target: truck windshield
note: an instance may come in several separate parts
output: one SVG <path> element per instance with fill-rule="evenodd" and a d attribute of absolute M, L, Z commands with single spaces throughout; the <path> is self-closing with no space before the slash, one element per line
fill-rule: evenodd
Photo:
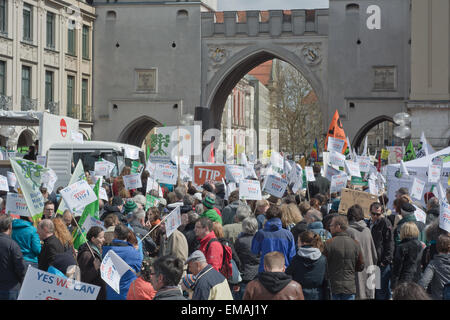
<path fill-rule="evenodd" d="M 74 163 L 78 163 L 78 160 L 81 159 L 84 167 L 84 171 L 94 171 L 95 166 L 95 162 L 101 160 L 102 158 L 115 164 L 116 165 L 111 174 L 112 177 L 118 176 L 121 166 L 123 169 L 123 156 L 118 155 L 116 152 L 108 151 L 83 152 L 75 152 L 74 150 L 73 157 Z"/>

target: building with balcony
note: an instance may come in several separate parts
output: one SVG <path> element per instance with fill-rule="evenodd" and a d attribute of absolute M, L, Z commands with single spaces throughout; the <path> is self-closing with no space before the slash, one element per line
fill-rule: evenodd
<path fill-rule="evenodd" d="M 0 110 L 25 111 L 31 110 L 40 111 L 46 110 L 54 114 L 70 116 L 80 120 L 80 130 L 86 140 L 91 137 L 93 123 L 92 118 L 92 31 L 95 18 L 95 8 L 83 1 L 69 0 L 0 0 Z M 19 135 L 19 144 L 30 145 L 33 140 L 37 138 L 38 127 L 26 128 L 17 126 L 16 131 Z"/>

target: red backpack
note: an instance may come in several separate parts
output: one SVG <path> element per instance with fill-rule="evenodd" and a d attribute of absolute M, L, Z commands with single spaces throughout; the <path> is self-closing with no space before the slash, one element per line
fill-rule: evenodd
<path fill-rule="evenodd" d="M 231 264 L 232 256 L 232 250 L 228 243 L 229 242 L 225 239 L 221 239 L 213 238 L 207 244 L 205 252 L 207 253 L 209 249 L 210 244 L 215 241 L 219 242 L 222 246 L 223 252 L 223 258 L 222 265 L 219 270 L 220 274 L 221 272 L 227 280 L 231 278 L 233 274 L 232 263 Z"/>

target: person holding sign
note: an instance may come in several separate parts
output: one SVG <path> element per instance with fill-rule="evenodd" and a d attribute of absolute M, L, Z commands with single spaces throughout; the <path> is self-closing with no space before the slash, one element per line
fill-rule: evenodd
<path fill-rule="evenodd" d="M 103 247 L 102 259 L 105 257 L 109 250 L 113 250 L 122 260 L 128 264 L 131 269 L 126 271 L 120 278 L 120 293 L 118 294 L 114 289 L 107 285 L 107 300 L 126 300 L 127 294 L 131 283 L 137 278 L 135 274 L 141 270 L 142 259 L 140 253 L 131 244 L 127 242 L 128 234 L 132 231 L 123 224 L 120 224 L 115 227 L 114 233 L 115 237 L 112 241 L 110 246 Z"/>
<path fill-rule="evenodd" d="M 308 182 L 309 195 L 312 199 L 318 193 L 322 194 L 327 195 L 329 194 L 330 186 L 330 181 L 322 176 L 321 173 L 321 167 L 320 165 L 316 163 L 313 167 L 313 171 L 315 179 L 315 181 L 312 181 Z"/>
<path fill-rule="evenodd" d="M 26 271 L 21 250 L 18 244 L 11 238 L 12 228 L 12 218 L 7 215 L 2 215 L 0 218 L 0 300 L 16 300 L 19 294 L 21 284 L 25 276 Z"/>

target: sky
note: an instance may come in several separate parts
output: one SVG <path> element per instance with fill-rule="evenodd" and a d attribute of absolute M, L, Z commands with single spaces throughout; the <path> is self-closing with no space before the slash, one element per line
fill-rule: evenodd
<path fill-rule="evenodd" d="M 249 10 L 267 10 L 284 9 L 282 10 L 291 9 L 314 9 L 329 8 L 329 0 L 217 0 L 218 4 L 217 11 L 226 11 Z"/>

